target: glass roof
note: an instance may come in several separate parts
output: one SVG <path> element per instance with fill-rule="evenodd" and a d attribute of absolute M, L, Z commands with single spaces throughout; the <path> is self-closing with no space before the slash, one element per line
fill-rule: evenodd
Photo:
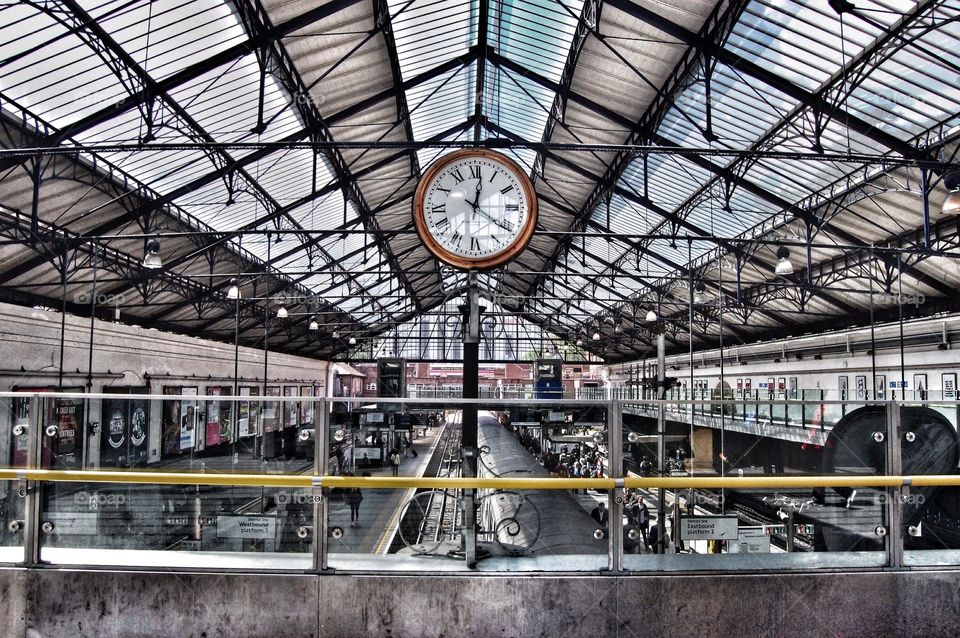
<path fill-rule="evenodd" d="M 750 0 L 727 31 L 713 33 L 730 3 L 627 3 L 592 16 L 582 0 L 388 0 L 383 18 L 376 3 L 235 3 L 213 0 L 159 3 L 142 0 L 78 0 L 91 22 L 58 3 L 0 2 L 0 112 L 10 143 L 56 144 L 81 149 L 70 157 L 89 190 L 111 182 L 96 201 L 51 187 L 44 191 L 44 223 L 77 219 L 75 233 L 216 231 L 235 250 L 241 231 L 270 231 L 272 236 L 243 238 L 244 267 L 255 271 L 267 261 L 277 280 L 268 287 L 313 293 L 373 334 L 388 330 L 400 341 L 449 328 L 441 310 L 411 322 L 406 315 L 455 304 L 467 276 L 437 264 L 411 234 L 410 198 L 422 170 L 451 149 L 437 141 L 496 146 L 531 173 L 541 199 L 540 228 L 525 253 L 506 269 L 480 275 L 481 287 L 499 296 L 496 317 L 508 306 L 527 314 L 501 321 L 532 342 L 549 338 L 536 325 L 573 327 L 645 306 L 686 275 L 690 260 L 705 274 L 721 240 L 794 235 L 797 210 L 882 178 L 883 163 L 916 148 L 937 157 L 952 157 L 952 132 L 960 123 L 960 5 L 943 1 L 863 0 L 841 15 L 821 0 Z M 238 265 L 226 255 L 196 258 L 197 245 L 182 239 L 166 293 L 203 282 L 219 300 L 216 284 Z M 30 210 L 30 176 L 6 167 L 0 202 L 11 210 Z M 918 211 L 879 190 L 870 202 L 904 232 L 917 228 Z M 885 237 L 862 211 L 840 220 L 847 237 L 876 242 Z M 686 32 L 704 34 L 721 44 L 708 61 Z M 899 190 L 916 193 L 916 169 L 898 167 Z M 755 280 L 774 256 L 765 246 L 749 264 Z M 518 340 L 491 355 L 493 359 L 527 356 Z M 933 271 L 914 280 L 927 293 L 945 278 Z M 255 46 L 269 26 L 277 34 L 267 50 Z M 713 241 L 670 240 L 672 234 L 711 235 Z M 931 200 L 941 202 L 947 193 L 937 174 Z M 816 259 L 829 261 L 837 251 L 820 249 Z M 122 254 L 140 244 L 130 241 L 115 248 Z M 672 145 L 692 150 L 685 155 L 670 152 Z M 604 148 L 627 143 L 647 148 Z M 664 20 L 684 29 L 658 28 Z"/>

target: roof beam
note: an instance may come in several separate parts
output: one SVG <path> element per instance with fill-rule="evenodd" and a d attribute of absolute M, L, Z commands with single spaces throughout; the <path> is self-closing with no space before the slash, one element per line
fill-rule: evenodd
<path fill-rule="evenodd" d="M 157 82 L 157 88 L 164 92 L 168 92 L 221 66 L 248 55 L 253 51 L 358 3 L 363 0 L 332 0 L 322 5 L 315 7 L 258 36 L 253 36 L 242 42 L 234 45 L 204 60 L 179 71 L 164 79 Z M 146 87 L 112 103 L 99 111 L 88 115 L 69 126 L 41 138 L 37 145 L 50 147 L 59 145 L 72 137 L 83 133 L 112 119 L 145 102 L 150 94 Z M 22 162 L 23 158 L 0 158 L 0 172 Z"/>

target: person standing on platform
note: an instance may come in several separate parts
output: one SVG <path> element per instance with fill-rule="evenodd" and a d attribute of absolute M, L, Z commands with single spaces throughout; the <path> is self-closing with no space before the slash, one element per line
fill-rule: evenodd
<path fill-rule="evenodd" d="M 346 500 L 350 508 L 351 518 L 351 527 L 359 527 L 359 506 L 363 499 L 362 493 L 360 488 L 349 488 L 346 496 Z"/>
<path fill-rule="evenodd" d="M 592 510 L 591 515 L 598 524 L 599 524 L 605 529 L 607 524 L 609 515 L 605 504 L 601 501 L 597 506 L 597 507 Z"/>
<path fill-rule="evenodd" d="M 393 476 L 398 476 L 400 463 L 400 456 L 398 451 L 395 448 L 390 454 L 389 458 Z"/>

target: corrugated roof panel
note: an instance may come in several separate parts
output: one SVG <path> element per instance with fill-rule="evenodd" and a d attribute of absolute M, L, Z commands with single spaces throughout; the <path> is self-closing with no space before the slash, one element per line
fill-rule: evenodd
<path fill-rule="evenodd" d="M 264 87 L 264 106 L 263 120 L 268 126 L 260 136 L 250 132 L 258 123 L 260 69 L 255 56 L 251 54 L 210 71 L 187 84 L 171 91 L 171 98 L 193 118 L 202 129 L 217 142 L 259 141 L 266 142 L 278 140 L 303 128 L 297 109 L 272 75 L 267 75 Z M 248 150 L 230 149 L 231 156 L 240 157 L 252 151 Z"/>
<path fill-rule="evenodd" d="M 838 15 L 826 4 L 813 0 L 795 0 L 787 4 L 776 0 L 754 0 L 748 6 L 726 43 L 727 48 L 792 82 L 812 92 L 840 69 L 845 59 L 849 59 L 881 33 L 881 28 L 866 25 L 862 20 L 845 20 L 842 26 Z"/>
<path fill-rule="evenodd" d="M 583 0 L 571 0 L 562 4 L 551 0 L 506 0 L 502 2 L 491 3 L 490 10 L 487 43 L 502 55 L 532 71 L 554 82 L 559 81 L 567 58 L 575 29 L 583 9 Z"/>
<path fill-rule="evenodd" d="M 474 111 L 474 95 L 476 64 L 474 63 L 466 67 L 461 67 L 420 85 L 406 92 L 406 97 L 414 139 L 423 140 L 431 138 L 457 124 L 466 122 Z"/>
<path fill-rule="evenodd" d="M 193 0 L 183 3 L 130 2 L 125 0 L 79 0 L 79 2 L 129 55 L 155 79 L 163 79 L 234 45 L 246 41 L 247 37 L 238 17 L 231 5 L 220 0 Z"/>
<path fill-rule="evenodd" d="M 441 0 L 425 2 L 411 2 L 407 0 L 389 0 L 388 4 L 402 79 L 408 80 L 421 72 L 464 54 L 476 43 L 479 0 Z"/>
<path fill-rule="evenodd" d="M 3 16 L 4 22 L 0 30 L 0 58 L 4 63 L 0 70 L 0 92 L 56 127 L 61 128 L 118 101 L 128 94 L 120 80 L 103 63 L 101 59 L 79 36 L 71 34 L 65 26 L 47 14 L 23 3 L 4 7 Z"/>
<path fill-rule="evenodd" d="M 960 88 L 957 83 L 960 60 L 956 45 L 960 38 L 960 7 L 944 5 L 937 8 L 938 19 L 945 21 L 939 29 L 925 33 L 910 45 L 897 51 L 878 68 L 873 69 L 854 90 L 847 103 L 847 108 L 865 120 L 901 139 L 907 140 L 960 112 Z"/>

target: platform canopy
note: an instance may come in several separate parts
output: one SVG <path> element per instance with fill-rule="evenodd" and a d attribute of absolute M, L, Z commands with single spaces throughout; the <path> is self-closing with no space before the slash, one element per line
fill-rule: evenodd
<path fill-rule="evenodd" d="M 957 206 L 949 207 L 960 120 L 960 4 L 954 0 L 730 0 L 196 0 L 189 2 L 134 0 L 0 1 L 0 299 L 203 336 L 322 358 L 360 359 L 398 350 L 388 344 L 435 338 L 422 322 L 462 298 L 466 277 L 431 258 L 414 232 L 410 203 L 420 175 L 437 157 L 457 147 L 499 148 L 530 173 L 541 205 L 537 231 L 527 249 L 509 265 L 478 277 L 491 316 L 501 315 L 500 326 L 522 326 L 528 342 L 583 360 L 629 361 L 645 355 L 660 332 L 674 351 L 761 340 L 889 319 L 953 311 L 960 305 Z M 529 357 L 506 343 L 490 351 Z M 419 343 L 415 352 L 445 352 L 444 347 Z"/>

